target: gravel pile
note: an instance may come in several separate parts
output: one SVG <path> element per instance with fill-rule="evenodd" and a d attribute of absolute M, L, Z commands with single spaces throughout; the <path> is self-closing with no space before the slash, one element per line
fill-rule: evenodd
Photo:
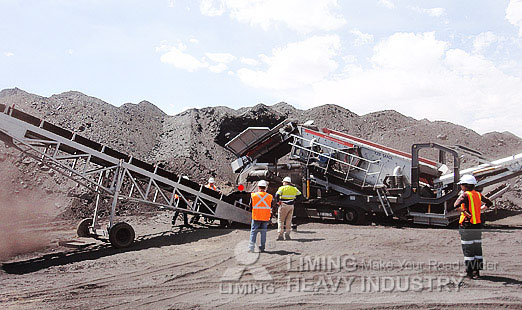
<path fill-rule="evenodd" d="M 70 130 L 151 163 L 159 163 L 179 174 L 183 174 L 200 183 L 205 183 L 209 176 L 216 177 L 217 186 L 229 190 L 236 180 L 229 163 L 236 158 L 224 148 L 225 143 L 249 126 L 271 127 L 288 118 L 302 122 L 313 119 L 319 128 L 325 127 L 341 131 L 410 153 L 412 143 L 433 142 L 446 145 L 458 144 L 480 151 L 488 158 L 492 159 L 522 152 L 522 139 L 508 132 L 481 135 L 462 126 L 440 121 L 417 120 L 394 111 L 380 111 L 360 116 L 344 108 L 329 104 L 307 110 L 299 110 L 286 103 L 280 103 L 270 106 L 261 104 L 236 110 L 225 107 L 214 107 L 187 110 L 174 116 L 167 115 L 151 103 L 143 101 L 138 104 L 129 103 L 116 107 L 96 98 L 72 91 L 49 97 L 38 96 L 16 88 L 0 91 L 0 103 L 10 105 Z M 83 206 L 92 206 L 92 199 L 85 199 L 85 192 L 68 182 L 53 187 L 53 192 L 65 194 L 75 199 L 74 207 L 81 210 L 70 215 L 83 213 Z M 37 171 L 35 176 L 23 184 L 28 187 L 45 178 L 59 178 L 44 171 Z M 522 200 L 516 190 L 503 196 L 503 201 L 509 201 L 517 205 L 522 205 Z M 469 155 L 462 159 L 462 167 L 475 165 L 478 161 Z M 17 156 L 10 153 L 0 143 L 0 156 Z M 2 167 L 0 175 L 3 179 L 13 179 L 8 171 Z M 436 154 L 426 154 L 428 158 Z"/>

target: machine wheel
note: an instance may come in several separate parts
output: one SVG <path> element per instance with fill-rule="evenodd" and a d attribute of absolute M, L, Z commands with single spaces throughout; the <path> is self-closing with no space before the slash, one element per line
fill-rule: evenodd
<path fill-rule="evenodd" d="M 92 225 L 93 221 L 91 218 L 86 218 L 82 220 L 81 220 L 78 225 L 77 228 L 77 233 L 78 237 L 86 237 L 90 236 L 89 227 Z"/>
<path fill-rule="evenodd" d="M 364 224 L 365 220 L 365 213 L 362 209 L 350 207 L 344 210 L 344 215 L 343 217 L 345 222 L 352 225 L 359 225 Z"/>
<path fill-rule="evenodd" d="M 125 248 L 130 246 L 133 242 L 135 238 L 135 234 L 134 230 L 131 225 L 124 222 L 120 222 L 112 226 L 109 232 L 109 240 L 113 247 L 118 248 Z"/>
<path fill-rule="evenodd" d="M 220 219 L 219 222 L 220 229 L 221 228 L 229 228 L 231 227 L 233 223 L 232 221 Z"/>

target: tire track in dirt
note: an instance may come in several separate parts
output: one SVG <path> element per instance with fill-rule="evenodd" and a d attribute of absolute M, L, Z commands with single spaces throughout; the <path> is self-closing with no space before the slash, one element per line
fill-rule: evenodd
<path fill-rule="evenodd" d="M 219 258 L 220 254 L 209 256 L 200 259 L 181 263 L 177 262 L 165 265 L 158 268 L 155 266 L 150 266 L 143 270 L 130 272 L 122 274 L 113 275 L 106 277 L 101 277 L 93 280 L 89 280 L 56 288 L 40 290 L 24 291 L 13 295 L 11 291 L 4 294 L 4 298 L 8 300 L 15 299 L 21 299 L 38 297 L 42 297 L 52 293 L 53 295 L 66 293 L 70 290 L 96 285 L 96 286 L 103 287 L 115 282 L 119 282 L 123 280 L 130 281 L 146 276 L 153 276 L 157 274 L 161 274 L 170 269 L 188 266 L 206 261 L 210 259 Z M 192 271 L 179 276 L 183 277 L 189 274 L 193 274 L 196 272 Z M 233 256 L 229 256 L 224 261 L 230 260 Z M 213 267 L 206 267 L 203 269 L 209 269 Z"/>
<path fill-rule="evenodd" d="M 129 283 L 133 280 L 145 274 L 148 276 L 158 273 L 162 273 L 167 269 L 174 267 L 187 266 L 196 263 L 196 264 L 203 263 L 208 260 L 213 260 L 217 255 L 184 264 L 173 265 L 169 267 L 154 269 L 152 274 L 144 272 L 136 273 L 129 273 L 124 277 L 119 276 L 118 279 L 104 279 L 104 281 L 97 281 L 84 285 L 71 285 L 55 290 L 48 290 L 47 294 L 41 294 L 30 296 L 27 298 L 22 297 L 23 302 L 42 302 L 48 304 L 55 304 L 60 301 L 67 300 L 73 300 L 76 304 L 77 302 L 103 299 L 107 302 L 118 299 L 119 297 L 138 296 L 146 297 L 141 299 L 152 300 L 146 304 L 150 304 L 154 303 L 156 299 L 160 301 L 174 298 L 187 292 L 187 287 L 191 287 L 191 291 L 201 289 L 208 289 L 216 286 L 218 282 L 209 282 L 208 279 L 203 282 L 189 283 L 185 282 L 159 286 L 155 283 L 151 285 L 132 288 L 118 288 L 117 284 L 122 282 Z M 175 280 L 177 281 L 212 269 L 231 260 L 234 256 L 229 256 L 216 263 L 209 264 L 207 266 L 186 272 L 176 276 L 164 282 L 164 284 Z M 114 305 L 120 307 L 122 304 Z M 107 308 L 114 307 L 109 305 Z M 67 289 L 73 289 L 71 292 Z"/>

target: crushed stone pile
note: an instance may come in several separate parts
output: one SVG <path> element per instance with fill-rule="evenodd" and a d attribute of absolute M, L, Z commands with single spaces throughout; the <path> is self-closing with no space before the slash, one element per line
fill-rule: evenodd
<path fill-rule="evenodd" d="M 16 88 L 2 90 L 0 94 L 0 103 L 10 105 L 91 139 L 148 162 L 156 163 L 178 174 L 186 175 L 195 182 L 204 183 L 210 176 L 215 177 L 218 186 L 226 191 L 232 189 L 236 176 L 231 172 L 230 163 L 236 158 L 223 147 L 227 142 L 249 126 L 272 127 L 286 119 L 292 119 L 302 122 L 313 119 L 316 126 L 338 130 L 384 145 L 410 153 L 412 143 L 434 142 L 445 145 L 460 145 L 480 151 L 490 160 L 522 152 L 522 139 L 508 132 L 495 132 L 482 135 L 462 126 L 442 121 L 417 120 L 389 110 L 360 115 L 338 106 L 328 104 L 306 110 L 300 110 L 284 102 L 269 106 L 261 104 L 236 110 L 221 106 L 187 110 L 170 117 L 150 102 L 144 101 L 137 104 L 127 103 L 117 107 L 98 99 L 75 91 L 71 91 L 49 97 L 42 97 Z M 93 196 L 71 182 L 40 167 L 35 170 L 31 165 L 37 164 L 17 162 L 17 154 L 0 144 L 0 172 L 2 179 L 12 180 L 11 170 L 4 168 L 15 163 L 18 170 L 35 171 L 33 176 L 22 182 L 18 191 L 42 187 L 45 182 L 51 182 L 43 189 L 70 198 L 64 211 L 67 217 L 83 217 L 92 211 Z M 500 200 L 511 209 L 522 205 L 521 180 L 516 178 L 513 182 L 513 189 Z M 466 155 L 461 161 L 463 168 L 478 164 L 477 159 Z M 434 157 L 433 153 L 425 157 Z M 131 212 L 126 209 L 120 212 Z"/>

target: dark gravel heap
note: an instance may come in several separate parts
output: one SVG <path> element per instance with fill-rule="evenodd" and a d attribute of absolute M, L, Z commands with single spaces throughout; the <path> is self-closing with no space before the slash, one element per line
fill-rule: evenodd
<path fill-rule="evenodd" d="M 236 110 L 221 106 L 187 110 L 176 115 L 168 116 L 150 102 L 144 101 L 137 104 L 129 103 L 116 107 L 96 98 L 72 91 L 48 97 L 37 96 L 16 88 L 1 90 L 0 103 L 10 105 L 53 123 L 146 161 L 161 163 L 174 172 L 186 175 L 197 182 L 205 183 L 209 176 L 214 176 L 219 187 L 229 189 L 234 184 L 235 176 L 230 169 L 230 163 L 235 157 L 222 146 L 248 126 L 271 127 L 288 118 L 302 122 L 313 119 L 318 127 L 335 129 L 410 153 L 412 143 L 434 142 L 446 145 L 458 144 L 481 151 L 487 158 L 494 159 L 522 152 L 522 139 L 508 132 L 497 132 L 480 135 L 465 127 L 442 121 L 417 120 L 394 111 L 380 111 L 360 116 L 339 106 L 325 105 L 306 110 L 299 110 L 286 103 L 279 103 L 272 106 L 261 104 Z M 92 201 L 84 190 L 54 174 L 50 177 L 49 172 L 37 170 L 34 176 L 25 181 L 21 186 L 34 187 L 45 178 L 59 180 L 60 184 L 49 190 L 69 197 L 72 201 L 67 213 L 69 217 L 80 217 L 92 209 Z M 505 195 L 502 200 L 509 209 L 522 204 L 521 188 L 516 185 L 513 191 Z M 11 179 L 5 158 L 18 156 L 8 151 L 0 142 L 0 171 L 2 179 Z M 462 167 L 475 165 L 478 161 L 468 155 L 462 161 Z M 15 166 L 22 170 L 25 164 L 20 163 Z"/>

